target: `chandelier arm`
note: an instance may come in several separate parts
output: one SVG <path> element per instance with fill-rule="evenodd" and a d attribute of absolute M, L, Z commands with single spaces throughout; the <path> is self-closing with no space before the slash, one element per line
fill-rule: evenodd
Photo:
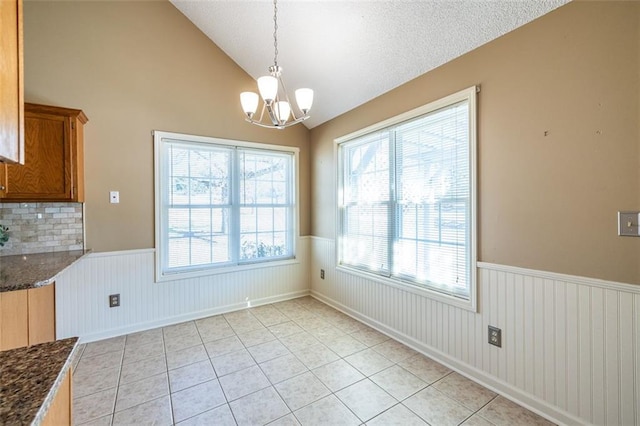
<path fill-rule="evenodd" d="M 311 116 L 308 115 L 286 123 L 282 125 L 265 124 L 259 121 L 246 117 L 245 116 L 245 121 L 260 127 L 274 129 L 274 128 L 279 129 L 283 129 L 294 125 L 303 122 Z"/>

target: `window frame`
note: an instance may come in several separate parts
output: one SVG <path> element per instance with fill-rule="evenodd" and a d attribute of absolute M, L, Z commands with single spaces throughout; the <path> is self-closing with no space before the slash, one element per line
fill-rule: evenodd
<path fill-rule="evenodd" d="M 234 140 L 154 130 L 152 133 L 154 140 L 154 224 L 155 240 L 154 244 L 155 260 L 155 282 L 165 282 L 205 276 L 229 273 L 261 268 L 295 264 L 299 263 L 297 256 L 299 233 L 299 148 L 295 147 Z M 293 211 L 291 221 L 291 238 L 292 256 L 285 259 L 277 258 L 270 260 L 251 260 L 215 266 L 210 265 L 188 271 L 163 272 L 163 263 L 168 255 L 168 233 L 162 229 L 167 223 L 168 218 L 162 204 L 164 197 L 162 192 L 167 190 L 167 178 L 168 167 L 166 163 L 168 156 L 162 156 L 164 142 L 177 142 L 196 144 L 208 144 L 248 150 L 287 153 L 292 155 L 292 182 L 291 195 L 293 199 Z M 235 208 L 231 208 L 232 213 L 240 210 L 239 200 L 233 200 L 231 205 L 238 204 Z M 239 186 L 239 182 L 232 181 L 231 186 L 236 190 Z M 235 247 L 239 245 L 240 241 L 234 241 L 230 243 Z"/>
<path fill-rule="evenodd" d="M 477 204 L 478 197 L 477 177 L 477 95 L 480 91 L 480 86 L 472 86 L 419 107 L 335 139 L 334 144 L 334 158 L 337 169 L 336 178 L 336 256 L 336 269 L 343 272 L 426 297 L 473 312 L 477 312 Z M 388 277 L 347 265 L 341 264 L 342 232 L 344 228 L 343 217 L 344 200 L 343 193 L 344 167 L 344 159 L 340 152 L 341 145 L 360 137 L 392 127 L 426 114 L 454 105 L 467 100 L 469 111 L 469 168 L 470 192 L 469 196 L 470 208 L 470 234 L 469 238 L 470 252 L 469 277 L 469 298 L 465 299 L 439 291 L 435 287 L 429 287 L 396 277 Z"/>

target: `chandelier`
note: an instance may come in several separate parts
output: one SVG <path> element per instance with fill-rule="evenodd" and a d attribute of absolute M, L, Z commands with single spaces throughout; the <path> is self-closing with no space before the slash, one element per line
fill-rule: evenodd
<path fill-rule="evenodd" d="M 270 75 L 260 77 L 257 81 L 260 94 L 263 100 L 262 110 L 258 119 L 254 119 L 260 98 L 256 92 L 244 92 L 240 94 L 241 105 L 246 116 L 245 120 L 256 125 L 267 128 L 283 129 L 301 122 L 309 118 L 308 114 L 313 102 L 313 90 L 308 88 L 302 88 L 295 91 L 296 102 L 301 115 L 296 115 L 291 106 L 282 77 L 282 70 L 277 61 L 278 51 L 277 28 L 277 0 L 273 0 L 274 14 L 273 18 L 274 24 L 274 64 L 268 68 Z M 268 120 L 266 120 L 265 111 L 267 112 Z"/>

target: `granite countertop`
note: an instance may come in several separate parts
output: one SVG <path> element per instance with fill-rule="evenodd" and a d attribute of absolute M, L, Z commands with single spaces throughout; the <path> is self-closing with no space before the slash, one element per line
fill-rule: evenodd
<path fill-rule="evenodd" d="M 39 287 L 50 284 L 54 281 L 55 276 L 89 252 L 88 250 L 77 250 L 73 251 L 54 252 L 27 254 L 18 255 L 0 256 L 0 292 L 20 290 Z"/>
<path fill-rule="evenodd" d="M 0 352 L 0 424 L 26 424 L 37 425 L 42 422 L 71 364 L 78 338 L 67 339 L 4 351 Z"/>

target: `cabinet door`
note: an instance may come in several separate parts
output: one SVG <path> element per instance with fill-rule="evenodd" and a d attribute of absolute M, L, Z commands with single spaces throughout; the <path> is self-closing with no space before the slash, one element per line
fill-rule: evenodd
<path fill-rule="evenodd" d="M 24 165 L 5 165 L 4 198 L 14 200 L 36 200 L 40 201 L 53 200 L 73 200 L 72 175 L 71 137 L 71 117 L 40 113 L 28 112 L 25 115 L 25 144 L 26 156 Z"/>
<path fill-rule="evenodd" d="M 18 291 L 0 292 L 0 350 L 5 350 L 27 346 L 28 344 L 28 313 L 27 290 L 22 290 Z"/>
<path fill-rule="evenodd" d="M 55 284 L 51 284 L 45 286 L 28 290 L 28 325 L 29 345 L 33 345 L 46 342 L 50 342 L 55 340 Z"/>
<path fill-rule="evenodd" d="M 15 163 L 24 163 L 24 124 L 23 119 L 24 109 L 23 86 L 23 41 L 22 18 L 22 0 L 0 0 L 0 7 L 0 64 L 0 161 Z"/>

